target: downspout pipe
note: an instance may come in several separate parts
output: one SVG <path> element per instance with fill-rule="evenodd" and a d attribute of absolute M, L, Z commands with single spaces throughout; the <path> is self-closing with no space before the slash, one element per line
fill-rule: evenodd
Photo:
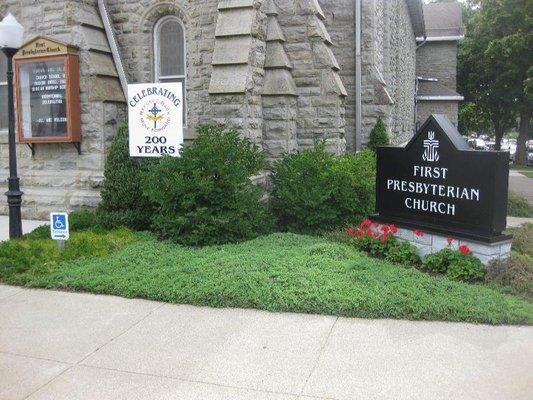
<path fill-rule="evenodd" d="M 128 82 L 126 76 L 125 71 L 118 47 L 118 43 L 114 32 L 111 23 L 105 0 L 98 0 L 98 5 L 100 16 L 102 20 L 104 26 L 106 37 L 110 47 L 113 59 L 119 78 L 121 86 L 124 96 L 127 101 L 127 88 Z"/>
<path fill-rule="evenodd" d="M 413 134 L 414 134 L 418 131 L 417 126 L 417 118 L 418 114 L 417 112 L 418 100 L 417 100 L 419 84 L 420 79 L 417 75 L 417 77 L 415 77 L 415 83 L 414 104 L 414 126 L 413 124 L 414 129 L 412 130 L 414 130 Z M 416 54 L 419 48 L 426 44 L 427 40 L 427 35 L 424 35 L 422 41 L 416 46 L 415 51 L 415 59 L 417 58 L 417 54 Z"/>
<path fill-rule="evenodd" d="M 362 80 L 361 76 L 362 72 L 361 47 L 361 28 L 362 30 L 361 0 L 355 0 L 355 18 L 354 22 L 355 26 L 355 37 L 356 41 L 355 46 L 355 142 L 356 150 L 360 149 L 362 144 L 362 98 L 361 94 L 362 88 L 361 89 Z"/>

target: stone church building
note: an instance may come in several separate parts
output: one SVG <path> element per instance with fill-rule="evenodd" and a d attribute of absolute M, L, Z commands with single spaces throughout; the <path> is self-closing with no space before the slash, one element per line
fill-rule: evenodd
<path fill-rule="evenodd" d="M 383 118 L 395 144 L 405 143 L 413 134 L 417 121 L 431 112 L 445 112 L 456 122 L 458 96 L 455 92 L 456 42 L 462 31 L 445 31 L 442 25 L 450 25 L 450 29 L 461 29 L 455 13 L 443 21 L 433 10 L 429 19 L 420 0 L 0 0 L 0 17 L 11 12 L 23 26 L 28 40 L 40 36 L 76 47 L 79 58 L 79 95 L 81 126 L 81 153 L 67 143 L 39 143 L 34 146 L 34 155 L 24 143 L 17 145 L 25 217 L 43 218 L 52 210 L 70 210 L 86 206 L 93 207 L 98 203 L 106 151 L 118 125 L 126 115 L 125 95 L 128 83 L 183 81 L 185 89 L 184 133 L 186 141 L 194 140 L 196 125 L 203 123 L 221 123 L 235 128 L 263 148 L 270 159 L 278 158 L 282 153 L 308 147 L 318 138 L 326 139 L 329 150 L 336 153 L 352 152 L 363 148 L 378 117 Z M 0 189 L 4 188 L 8 170 L 5 70 L 5 59 L 0 59 Z M 439 67 L 444 61 L 450 63 L 441 76 Z M 0 202 L 0 214 L 8 212 L 5 202 Z M 446 96 L 440 100 L 433 99 L 438 95 Z"/>

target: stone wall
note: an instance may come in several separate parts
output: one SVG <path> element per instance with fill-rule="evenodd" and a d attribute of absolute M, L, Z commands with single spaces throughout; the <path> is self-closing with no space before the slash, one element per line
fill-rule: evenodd
<path fill-rule="evenodd" d="M 446 115 L 451 122 L 457 127 L 458 121 L 458 101 L 420 101 L 419 99 L 417 106 L 417 125 L 421 126 L 431 114 L 442 114 Z"/>
<path fill-rule="evenodd" d="M 348 151 L 352 151 L 356 148 L 355 137 L 355 95 L 356 91 L 355 82 L 355 0 L 339 0 L 333 1 L 319 0 L 326 18 L 325 25 L 331 37 L 333 44 L 331 49 L 340 67 L 339 74 L 346 89 L 347 95 L 345 102 L 345 130 L 346 146 Z"/>
<path fill-rule="evenodd" d="M 361 137 L 355 137 L 355 92 L 355 2 L 351 0 L 321 1 L 326 18 L 325 24 L 334 44 L 332 50 L 339 63 L 340 69 L 339 73 L 347 90 L 346 107 L 346 125 L 345 132 L 348 151 L 354 151 L 365 146 L 368 140 L 368 136 L 378 117 L 382 118 L 390 131 L 394 143 L 403 143 L 412 135 L 414 124 L 414 99 L 416 62 L 415 57 L 416 44 L 406 0 L 374 0 L 362 1 L 361 49 L 362 53 L 362 128 Z"/>
<path fill-rule="evenodd" d="M 325 139 L 329 150 L 335 153 L 343 153 L 345 149 L 345 110 L 344 99 L 347 94 L 338 72 L 340 68 L 332 50 L 333 41 L 324 23 L 326 17 L 317 0 L 274 0 L 279 12 L 278 21 L 285 38 L 284 47 L 292 67 L 292 76 L 296 85 L 297 103 L 297 142 L 299 148 L 312 146 L 314 139 Z"/>
<path fill-rule="evenodd" d="M 95 206 L 99 200 L 99 189 L 103 176 L 103 171 L 106 148 L 124 114 L 124 99 L 96 5 L 96 0 L 3 0 L 0 4 L 0 15 L 11 11 L 25 28 L 25 40 L 41 34 L 79 47 L 80 69 L 80 89 L 82 144 L 81 148 L 82 154 L 78 155 L 76 150 L 72 144 L 36 144 L 36 155 L 32 157 L 30 150 L 26 145 L 17 144 L 18 169 L 23 193 L 23 218 L 47 218 L 50 211 L 70 210 L 85 206 Z M 6 179 L 8 175 L 8 149 L 6 132 L 0 132 L 0 193 L 6 190 Z M 0 205 L 0 214 L 7 213 L 6 202 L 2 201 Z"/>
<path fill-rule="evenodd" d="M 210 114 L 208 89 L 212 72 L 212 63 L 215 39 L 218 0 L 189 1 L 185 0 L 107 0 L 108 10 L 117 38 L 127 77 L 129 83 L 142 83 L 153 82 L 154 76 L 153 53 L 153 28 L 157 21 L 165 15 L 176 15 L 181 19 L 185 27 L 187 59 L 186 103 L 188 127 L 184 133 L 186 139 L 194 138 L 194 127 L 207 119 Z"/>
<path fill-rule="evenodd" d="M 456 90 L 457 60 L 457 41 L 439 41 L 437 42 L 427 42 L 418 49 L 417 54 L 417 75 L 427 78 L 437 78 L 440 83 L 450 89 Z"/>
<path fill-rule="evenodd" d="M 369 134 L 379 116 L 383 119 L 391 135 L 392 143 L 397 144 L 405 142 L 412 136 L 414 127 L 414 100 L 416 69 L 416 43 L 408 8 L 405 0 L 371 0 L 373 1 L 362 1 L 362 133 L 360 138 L 356 138 L 357 148 L 365 147 Z"/>

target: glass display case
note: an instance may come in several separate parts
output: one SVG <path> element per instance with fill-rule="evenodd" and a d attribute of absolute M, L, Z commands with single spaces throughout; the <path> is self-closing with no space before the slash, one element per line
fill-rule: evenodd
<path fill-rule="evenodd" d="M 79 100 L 79 76 L 78 55 L 74 47 L 46 38 L 38 37 L 24 45 L 17 53 L 14 58 L 18 139 L 22 143 L 70 142 L 79 144 L 81 139 Z"/>

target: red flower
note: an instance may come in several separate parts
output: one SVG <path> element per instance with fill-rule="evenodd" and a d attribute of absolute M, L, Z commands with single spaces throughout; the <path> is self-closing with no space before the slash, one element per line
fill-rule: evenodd
<path fill-rule="evenodd" d="M 372 232 L 372 236 L 375 238 L 376 238 L 380 235 L 376 232 Z"/>
<path fill-rule="evenodd" d="M 385 242 L 387 240 L 388 236 L 385 232 L 384 234 L 382 234 L 380 238 L 381 242 Z"/>
<path fill-rule="evenodd" d="M 424 235 L 422 231 L 418 229 L 414 230 L 414 235 L 418 237 L 422 237 Z"/>
<path fill-rule="evenodd" d="M 373 236 L 373 233 L 371 229 L 367 229 L 365 233 L 367 236 Z"/>
<path fill-rule="evenodd" d="M 454 240 L 453 237 L 449 236 L 447 238 L 448 245 L 451 245 L 452 244 Z"/>
<path fill-rule="evenodd" d="M 467 245 L 465 244 L 461 244 L 463 245 L 459 246 L 459 251 L 463 254 L 469 254 L 471 251 Z"/>
<path fill-rule="evenodd" d="M 391 232 L 393 233 L 397 233 L 398 229 L 397 228 L 394 224 L 391 224 L 389 227 Z"/>
<path fill-rule="evenodd" d="M 361 223 L 361 227 L 366 228 L 370 227 L 372 225 L 372 221 L 371 220 L 367 218 L 368 219 L 364 219 Z"/>
<path fill-rule="evenodd" d="M 350 227 L 346 229 L 347 234 L 351 236 L 353 236 L 356 232 L 354 228 L 352 227 Z"/>
<path fill-rule="evenodd" d="M 387 225 L 383 225 L 381 228 L 381 229 L 384 233 L 388 233 L 390 231 L 390 227 Z"/>
<path fill-rule="evenodd" d="M 361 236 L 365 233 L 364 232 L 362 229 L 358 228 L 356 234 L 357 232 L 357 236 Z"/>

